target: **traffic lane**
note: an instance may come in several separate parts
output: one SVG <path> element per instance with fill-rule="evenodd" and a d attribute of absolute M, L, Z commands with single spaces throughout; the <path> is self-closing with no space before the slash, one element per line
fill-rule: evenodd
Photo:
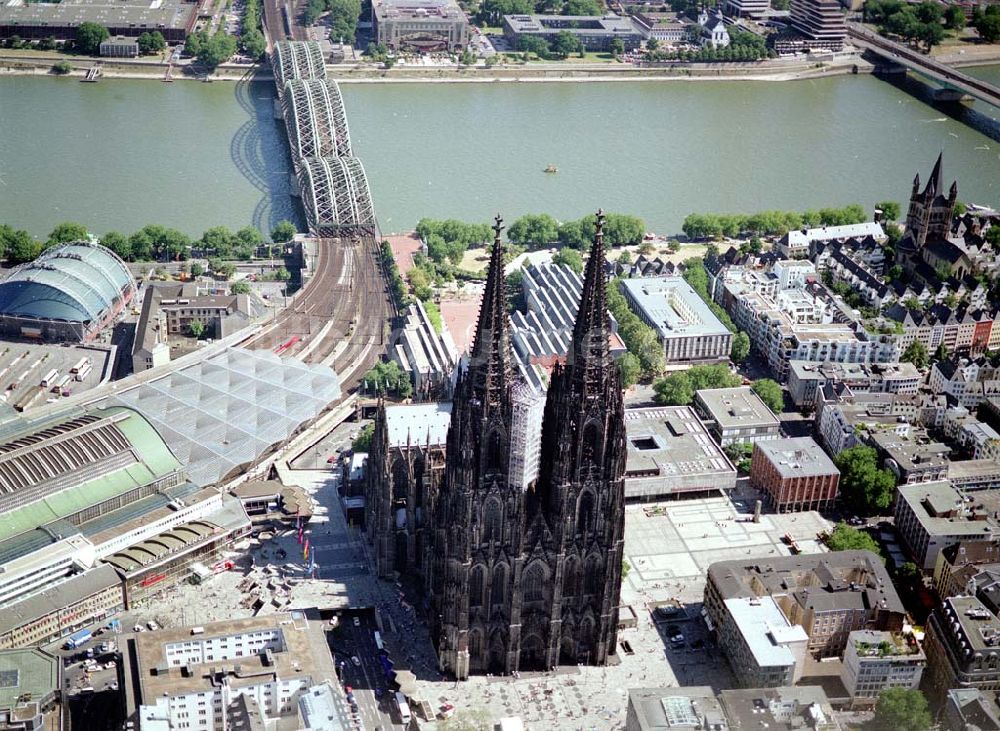
<path fill-rule="evenodd" d="M 343 654 L 340 659 L 345 662 L 343 669 L 344 685 L 351 687 L 365 728 L 375 728 L 384 724 L 379 710 L 375 692 L 375 687 L 384 687 L 384 681 L 379 685 L 381 667 L 374 668 L 366 655 L 365 633 L 369 630 L 364 626 L 354 626 L 353 617 L 343 625 L 345 631 L 342 646 Z M 357 658 L 360 664 L 355 664 L 353 658 Z M 374 647 L 373 637 L 371 646 Z"/>
<path fill-rule="evenodd" d="M 354 654 L 361 663 L 360 669 L 366 680 L 372 679 L 373 683 L 362 691 L 371 707 L 378 715 L 378 725 L 387 728 L 395 726 L 393 712 L 394 706 L 392 694 L 389 690 L 389 682 L 385 674 L 374 639 L 375 624 L 362 618 L 360 626 L 355 627 L 352 620 L 350 625 L 351 635 L 351 644 L 354 649 Z M 375 696 L 375 688 L 383 691 L 380 699 Z"/>

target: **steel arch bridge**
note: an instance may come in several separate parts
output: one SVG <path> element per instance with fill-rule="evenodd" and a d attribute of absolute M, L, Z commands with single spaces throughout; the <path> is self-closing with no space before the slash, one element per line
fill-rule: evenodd
<path fill-rule="evenodd" d="M 282 93 L 287 82 L 294 79 L 326 79 L 325 61 L 319 43 L 314 41 L 305 42 L 299 41 L 280 41 L 275 43 L 272 55 L 272 67 L 278 92 Z"/>
<path fill-rule="evenodd" d="M 351 149 L 348 122 L 339 87 L 335 81 L 327 79 L 297 79 L 286 82 L 282 100 L 283 114 L 292 151 L 295 158 L 351 156 Z"/>
<path fill-rule="evenodd" d="M 298 171 L 298 178 L 303 203 L 310 227 L 314 234 L 321 237 L 334 236 L 346 229 L 374 233 L 376 228 L 375 213 L 366 175 L 361 161 L 354 157 L 312 157 L 301 159 Z"/>

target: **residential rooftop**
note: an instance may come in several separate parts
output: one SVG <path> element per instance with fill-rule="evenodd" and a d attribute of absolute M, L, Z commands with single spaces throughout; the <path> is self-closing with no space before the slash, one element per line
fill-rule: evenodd
<path fill-rule="evenodd" d="M 896 657 L 921 655 L 922 651 L 916 643 L 911 644 L 903 634 L 880 630 L 855 630 L 850 633 L 848 641 L 854 644 L 857 654 L 861 657 L 892 658 Z"/>
<path fill-rule="evenodd" d="M 810 437 L 799 437 L 759 442 L 755 446 L 773 465 L 783 478 L 822 476 L 839 473 L 838 468 L 822 448 Z"/>
<path fill-rule="evenodd" d="M 942 443 L 933 441 L 927 435 L 926 430 L 915 430 L 912 434 L 900 435 L 893 431 L 875 431 L 870 437 L 871 441 L 890 458 L 895 461 L 904 472 L 937 468 L 944 470 L 949 463 L 950 447 Z"/>
<path fill-rule="evenodd" d="M 1000 490 L 981 490 L 967 496 L 958 490 L 947 479 L 931 482 L 902 485 L 897 488 L 897 500 L 905 501 L 928 535 L 967 536 L 978 536 L 998 531 L 997 521 L 993 517 L 1000 508 Z"/>
<path fill-rule="evenodd" d="M 730 728 L 735 730 L 766 729 L 770 731 L 790 731 L 794 729 L 810 728 L 814 731 L 838 731 L 841 727 L 835 717 L 826 694 L 820 686 L 796 686 L 790 687 L 755 689 L 729 689 L 720 692 L 720 700 L 730 721 Z"/>
<path fill-rule="evenodd" d="M 629 688 L 628 693 L 628 704 L 630 708 L 630 716 L 637 724 L 638 731 L 690 731 L 706 729 L 725 729 L 727 724 L 722 708 L 712 688 L 708 686 L 686 686 L 674 688 Z"/>
<path fill-rule="evenodd" d="M 957 596 L 944 599 L 941 608 L 950 623 L 958 623 L 956 630 L 971 652 L 979 652 L 990 649 L 997 649 L 1000 642 L 1000 620 L 975 596 Z"/>
<path fill-rule="evenodd" d="M 763 597 L 743 597 L 724 600 L 724 604 L 753 656 L 758 667 L 789 667 L 794 665 L 796 661 L 795 655 L 786 645 L 797 642 L 806 643 L 809 638 L 804 628 L 797 624 L 792 624 L 770 596 Z"/>

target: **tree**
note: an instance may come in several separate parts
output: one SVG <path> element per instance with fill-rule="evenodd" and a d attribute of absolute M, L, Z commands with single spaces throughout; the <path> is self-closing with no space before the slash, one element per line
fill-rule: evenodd
<path fill-rule="evenodd" d="M 370 450 L 372 438 L 374 433 L 374 423 L 369 423 L 364 425 L 352 442 L 352 450 L 356 453 L 360 452 L 364 453 Z"/>
<path fill-rule="evenodd" d="M 746 333 L 741 331 L 733 337 L 730 356 L 731 360 L 736 363 L 742 363 L 748 356 L 751 348 L 749 337 Z"/>
<path fill-rule="evenodd" d="M 877 703 L 874 717 L 869 725 L 873 729 L 906 729 L 906 731 L 927 731 L 933 726 L 933 719 L 928 707 L 927 699 L 921 691 L 897 687 L 884 690 L 880 693 Z"/>
<path fill-rule="evenodd" d="M 283 266 L 274 269 L 273 276 L 276 281 L 289 281 L 291 278 L 291 274 L 287 268 Z"/>
<path fill-rule="evenodd" d="M 243 33 L 240 39 L 240 46 L 245 54 L 250 58 L 256 60 L 263 56 L 266 50 L 266 41 L 261 31 L 255 28 L 250 28 Z"/>
<path fill-rule="evenodd" d="M 236 242 L 236 238 L 229 228 L 224 226 L 219 226 L 208 229 L 204 232 L 199 244 L 204 250 L 212 252 L 220 257 L 225 258 L 231 256 Z"/>
<path fill-rule="evenodd" d="M 950 356 L 947 346 L 942 342 L 937 348 L 934 353 L 933 360 L 940 362 L 949 360 Z"/>
<path fill-rule="evenodd" d="M 128 262 L 132 257 L 132 250 L 129 237 L 119 232 L 114 231 L 110 231 L 101 236 L 101 244 L 112 251 L 122 259 Z"/>
<path fill-rule="evenodd" d="M 981 39 L 987 43 L 995 43 L 1000 41 L 1000 11 L 993 12 L 997 6 L 992 6 L 990 9 L 975 21 L 974 26 Z"/>
<path fill-rule="evenodd" d="M 777 414 L 782 412 L 784 407 L 784 401 L 782 389 L 778 383 L 771 379 L 764 378 L 754 381 L 751 387 L 753 392 L 757 394 L 770 410 Z"/>
<path fill-rule="evenodd" d="M 900 358 L 901 362 L 908 362 L 920 369 L 926 368 L 929 364 L 929 356 L 925 345 L 920 341 L 914 340 L 906 348 Z"/>
<path fill-rule="evenodd" d="M 89 240 L 89 233 L 85 227 L 80 224 L 69 222 L 64 222 L 57 225 L 50 234 L 45 244 L 46 248 L 59 244 L 80 241 L 85 241 Z"/>
<path fill-rule="evenodd" d="M 205 273 L 205 269 L 203 265 L 198 262 L 193 262 L 191 265 L 190 272 L 193 277 L 197 277 L 202 275 Z"/>
<path fill-rule="evenodd" d="M 581 254 L 576 249 L 562 248 L 552 258 L 552 263 L 567 266 L 579 275 L 583 270 L 583 262 Z"/>
<path fill-rule="evenodd" d="M 158 31 L 154 31 L 153 33 L 145 32 L 141 34 L 137 39 L 140 54 L 145 55 L 150 55 L 162 52 L 166 47 L 166 43 L 162 34 Z"/>
<path fill-rule="evenodd" d="M 966 21 L 965 13 L 959 5 L 949 5 L 944 14 L 946 27 L 953 30 L 961 30 L 965 27 Z"/>
<path fill-rule="evenodd" d="M 28 232 L 23 230 L 17 230 L 10 233 L 5 244 L 5 251 L 9 261 L 12 264 L 18 264 L 32 261 L 38 256 L 42 249 L 41 243 L 32 238 Z"/>
<path fill-rule="evenodd" d="M 897 201 L 886 200 L 877 204 L 876 208 L 882 210 L 884 218 L 889 221 L 893 221 L 898 220 L 901 210 L 900 204 Z"/>
<path fill-rule="evenodd" d="M 416 297 L 422 301 L 429 301 L 433 295 L 430 280 L 425 269 L 418 267 L 414 267 L 409 271 L 408 276 L 412 292 Z"/>
<path fill-rule="evenodd" d="M 541 58 L 546 58 L 549 54 L 549 43 L 543 38 L 531 35 L 523 35 L 517 38 L 517 50 L 528 54 L 533 53 Z"/>
<path fill-rule="evenodd" d="M 52 72 L 58 75 L 66 75 L 72 72 L 73 68 L 72 64 L 67 61 L 63 60 L 55 63 L 52 67 Z"/>
<path fill-rule="evenodd" d="M 658 404 L 673 405 L 688 405 L 694 400 L 695 389 L 690 377 L 686 371 L 679 371 L 655 382 L 653 386 L 655 395 L 654 399 Z"/>
<path fill-rule="evenodd" d="M 251 291 L 251 286 L 249 282 L 245 280 L 241 280 L 233 283 L 230 286 L 230 292 L 232 295 L 249 294 Z"/>
<path fill-rule="evenodd" d="M 646 44 L 646 48 L 650 51 L 656 51 L 659 46 L 659 42 L 657 38 L 651 37 Z"/>
<path fill-rule="evenodd" d="M 291 241 L 297 233 L 296 226 L 291 222 L 287 220 L 282 220 L 271 230 L 271 240 L 276 243 L 285 243 Z"/>
<path fill-rule="evenodd" d="M 206 333 L 206 327 L 205 323 L 199 320 L 192 320 L 188 326 L 188 332 L 191 337 L 200 339 Z"/>
<path fill-rule="evenodd" d="M 617 259 L 617 263 L 624 265 L 630 265 L 633 261 L 632 253 L 627 250 L 622 250 Z"/>
<path fill-rule="evenodd" d="M 628 388 L 636 383 L 641 375 L 642 369 L 641 364 L 638 357 L 631 353 L 626 353 L 619 359 L 617 363 L 621 377 L 623 388 Z"/>
<path fill-rule="evenodd" d="M 234 253 L 239 258 L 245 260 L 251 259 L 257 248 L 261 246 L 265 243 L 265 239 L 259 230 L 253 226 L 246 226 L 236 232 L 235 237 Z"/>
<path fill-rule="evenodd" d="M 834 461 L 841 473 L 840 484 L 840 491 L 846 503 L 859 513 L 866 514 L 877 513 L 886 509 L 892 504 L 895 487 L 895 479 L 892 473 L 877 466 L 877 454 L 873 448 L 865 445 L 859 445 L 843 451 L 836 456 Z"/>
<path fill-rule="evenodd" d="M 866 532 L 852 528 L 844 522 L 839 522 L 826 540 L 827 547 L 832 551 L 859 550 L 867 550 L 879 555 L 880 547 L 876 540 Z"/>
<path fill-rule="evenodd" d="M 197 60 L 210 71 L 213 70 L 233 56 L 237 48 L 236 39 L 220 30 L 210 37 L 203 38 L 198 45 Z M 200 32 L 206 35 L 205 31 Z"/>
<path fill-rule="evenodd" d="M 729 445 L 724 448 L 725 453 L 737 468 L 741 474 L 749 474 L 752 464 L 753 444 L 735 443 Z"/>
<path fill-rule="evenodd" d="M 568 0 L 563 7 L 563 15 L 580 16 L 597 16 L 602 15 L 604 11 L 602 3 L 597 0 Z"/>
<path fill-rule="evenodd" d="M 611 52 L 614 57 L 618 57 L 624 54 L 625 50 L 624 43 L 621 38 L 613 38 L 611 45 Z"/>
<path fill-rule="evenodd" d="M 552 53 L 561 58 L 566 58 L 571 54 L 577 52 L 582 49 L 581 41 L 573 34 L 566 30 L 561 30 L 552 41 L 551 46 Z"/>
<path fill-rule="evenodd" d="M 101 42 L 109 38 L 110 34 L 107 28 L 96 23 L 90 22 L 83 22 L 78 26 L 76 36 L 76 47 L 82 53 L 88 55 L 95 55 L 99 53 Z"/>
<path fill-rule="evenodd" d="M 384 362 L 380 361 L 363 376 L 362 381 L 363 388 L 366 392 L 379 394 L 383 395 L 390 392 L 395 392 L 400 398 L 407 398 L 412 395 L 413 390 L 409 374 L 402 370 L 396 361 Z"/>
<path fill-rule="evenodd" d="M 547 247 L 558 240 L 559 230 L 559 224 L 553 217 L 547 214 L 526 214 L 515 220 L 508 229 L 507 234 L 509 240 L 514 243 L 532 249 L 538 249 Z"/>

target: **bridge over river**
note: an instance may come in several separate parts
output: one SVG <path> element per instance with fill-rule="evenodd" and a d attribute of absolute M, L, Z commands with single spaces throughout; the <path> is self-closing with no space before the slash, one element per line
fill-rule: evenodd
<path fill-rule="evenodd" d="M 1000 108 L 1000 88 L 986 81 L 972 77 L 913 49 L 890 40 L 856 23 L 847 23 L 848 33 L 854 45 L 904 67 L 941 84 L 947 89 L 975 98 Z"/>

